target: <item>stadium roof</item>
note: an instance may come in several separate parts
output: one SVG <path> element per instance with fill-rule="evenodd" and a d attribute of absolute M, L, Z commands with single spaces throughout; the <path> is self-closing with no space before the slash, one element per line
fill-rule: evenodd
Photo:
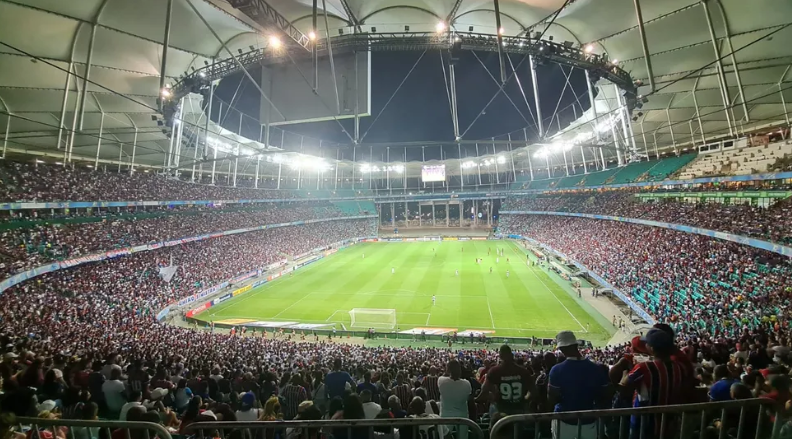
<path fill-rule="evenodd" d="M 156 113 L 165 19 L 166 0 L 0 0 L 0 111 L 12 113 L 8 151 L 47 151 L 60 156 L 73 121 L 83 84 L 79 77 L 69 81 L 66 110 L 62 119 L 64 93 L 70 64 L 80 78 L 86 73 L 92 29 L 95 36 L 83 125 L 74 138 L 74 155 L 94 158 L 101 126 L 101 159 L 128 161 L 137 130 L 136 163 L 161 165 L 170 142 L 152 117 Z M 656 91 L 651 95 L 633 0 L 571 0 L 544 34 L 577 45 L 593 44 L 596 53 L 606 53 L 645 85 L 639 91 L 650 96 L 633 128 L 639 151 L 644 149 L 641 126 L 651 150 L 655 133 L 661 149 L 672 144 L 671 121 L 675 143 L 682 145 L 694 137 L 700 139 L 700 128 L 708 138 L 728 133 L 714 50 L 702 3 L 690 0 L 641 1 Z M 725 74 L 738 131 L 784 121 L 780 88 L 787 102 L 792 102 L 792 76 L 788 68 L 792 61 L 792 2 L 772 0 L 711 0 L 707 2 Z M 326 0 L 331 35 L 340 28 L 351 34 L 358 25 L 366 33 L 375 25 L 378 32 L 402 32 L 407 24 L 413 32 L 432 31 L 440 20 L 465 33 L 472 25 L 476 33 L 496 33 L 493 0 Z M 167 68 L 168 83 L 220 53 L 223 46 L 203 24 L 203 17 L 229 48 L 266 47 L 268 31 L 223 0 L 174 0 Z M 564 5 L 564 0 L 500 0 L 502 23 L 506 36 L 543 30 L 553 12 Z M 272 7 L 306 34 L 312 23 L 312 0 L 267 0 Z M 696 119 L 694 99 L 698 104 L 702 125 Z M 0 115 L 0 135 L 5 127 L 6 115 Z M 738 86 L 734 62 L 740 73 L 742 91 Z M 609 93 L 600 93 L 598 100 L 605 100 Z M 581 131 L 592 124 L 579 124 Z"/>

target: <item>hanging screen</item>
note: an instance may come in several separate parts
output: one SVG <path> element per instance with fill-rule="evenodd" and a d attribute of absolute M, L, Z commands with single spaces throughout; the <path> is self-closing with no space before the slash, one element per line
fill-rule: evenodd
<path fill-rule="evenodd" d="M 445 165 L 437 165 L 433 166 L 422 166 L 422 181 L 426 183 L 427 182 L 438 182 L 445 181 Z"/>

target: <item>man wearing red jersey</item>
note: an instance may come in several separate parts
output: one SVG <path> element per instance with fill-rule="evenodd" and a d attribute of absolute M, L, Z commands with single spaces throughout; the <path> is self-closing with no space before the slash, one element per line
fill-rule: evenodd
<path fill-rule="evenodd" d="M 489 370 L 477 402 L 484 402 L 488 400 L 493 402 L 497 413 L 503 415 L 522 414 L 526 413 L 527 404 L 526 400 L 535 384 L 534 377 L 528 369 L 516 364 L 511 348 L 507 345 L 502 345 L 499 351 L 500 363 Z M 492 416 L 494 420 L 500 416 Z"/>

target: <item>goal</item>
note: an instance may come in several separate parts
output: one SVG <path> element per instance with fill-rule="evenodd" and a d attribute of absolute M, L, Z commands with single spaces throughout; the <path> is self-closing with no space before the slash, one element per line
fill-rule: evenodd
<path fill-rule="evenodd" d="M 392 329 L 396 327 L 396 309 L 380 309 L 354 308 L 349 312 L 351 319 L 351 323 L 350 327 L 356 328 Z"/>

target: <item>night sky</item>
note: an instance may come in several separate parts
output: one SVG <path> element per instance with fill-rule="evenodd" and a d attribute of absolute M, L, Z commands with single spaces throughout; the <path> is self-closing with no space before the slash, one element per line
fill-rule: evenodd
<path fill-rule="evenodd" d="M 439 51 L 428 51 L 372 128 L 372 123 L 420 55 L 420 51 L 408 52 L 373 52 L 372 57 L 372 116 L 361 118 L 361 137 L 366 133 L 364 143 L 435 141 L 449 142 L 444 148 L 444 157 L 457 157 L 450 111 Z M 476 54 L 495 78 L 499 78 L 498 53 L 461 51 L 457 55 L 456 72 L 460 131 L 464 133 L 498 89 L 496 82 L 492 80 L 477 59 Z M 516 80 L 512 78 L 505 87 L 506 94 L 515 102 L 523 117 L 502 92 L 462 137 L 467 140 L 506 139 L 506 134 L 512 132 L 516 138 L 522 138 L 522 129 L 527 126 L 530 139 L 538 141 L 536 128 Z M 251 119 L 243 118 L 242 135 L 257 140 L 259 133 L 259 112 L 261 95 L 240 72 L 223 79 L 217 89 L 216 96 L 227 104 L 239 86 L 239 92 L 233 106 Z M 560 66 L 549 63 L 538 67 L 539 89 L 545 127 L 549 124 L 565 84 Z M 576 68 L 571 77 L 572 87 L 568 87 L 559 105 L 562 128 L 574 119 L 573 103 L 579 117 L 581 108 L 574 97 L 577 93 L 584 110 L 589 107 L 584 74 Z M 297 124 L 284 127 L 286 131 L 343 144 L 351 143 L 335 121 L 317 123 Z M 532 111 L 534 103 L 529 63 L 527 59 L 516 69 Z M 236 132 L 239 126 L 239 115 L 233 113 L 223 120 L 223 127 Z M 440 147 L 425 148 L 426 160 L 440 158 Z M 409 149 L 408 159 L 421 159 L 421 147 Z M 349 119 L 340 121 L 349 133 L 353 133 L 353 121 Z M 466 145 L 462 156 L 475 155 L 475 146 Z M 523 55 L 510 55 L 515 68 L 521 62 Z M 254 78 L 260 77 L 259 69 L 249 69 Z M 558 129 L 557 121 L 553 120 L 550 135 Z M 212 119 L 217 119 L 218 106 L 216 101 Z M 375 148 L 374 155 L 381 155 L 384 147 Z M 507 77 L 511 70 L 506 59 Z M 506 150 L 506 146 L 498 146 L 498 151 Z M 484 154 L 482 143 L 480 153 Z M 447 61 L 448 53 L 443 54 Z"/>

